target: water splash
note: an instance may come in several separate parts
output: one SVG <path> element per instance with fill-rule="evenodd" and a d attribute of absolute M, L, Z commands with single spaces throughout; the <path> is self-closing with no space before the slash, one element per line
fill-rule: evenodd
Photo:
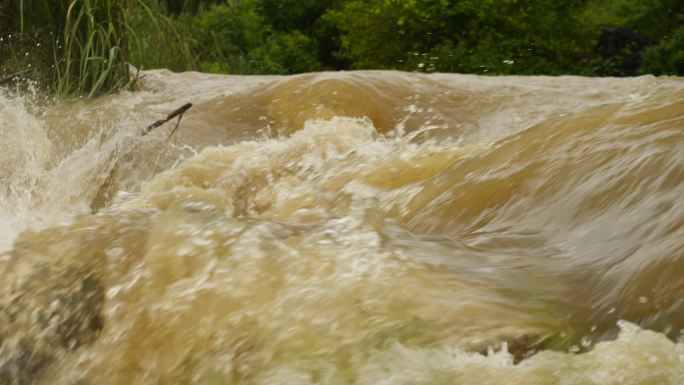
<path fill-rule="evenodd" d="M 497 78 L 370 72 L 254 78 L 148 72 L 143 91 L 34 112 L 7 98 L 2 105 L 33 131 L 17 137 L 18 124 L 1 126 L 18 144 L 2 173 L 28 186 L 12 202 L 42 224 L 16 237 L 12 249 L 0 256 L 0 383 L 129 384 L 185 383 L 296 384 L 521 383 L 678 384 L 684 381 L 684 348 L 681 342 L 684 253 L 684 150 L 684 82 L 680 79 Z M 136 131 L 191 98 L 196 107 L 184 119 L 177 147 L 155 133 L 141 140 Z M 59 226 L 51 210 L 56 207 L 70 222 Z M 17 171 L 15 161 L 36 172 Z M 31 224 L 8 224 L 16 232 Z"/>

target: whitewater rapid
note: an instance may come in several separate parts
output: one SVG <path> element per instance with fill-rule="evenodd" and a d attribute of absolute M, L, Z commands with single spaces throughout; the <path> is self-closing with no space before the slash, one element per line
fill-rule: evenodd
<path fill-rule="evenodd" d="M 491 77 L 371 71 L 256 77 L 144 71 L 139 90 L 91 100 L 46 103 L 5 90 L 0 99 L 0 384 L 525 384 L 683 384 L 684 376 L 684 78 Z M 176 138 L 167 139 L 172 123 L 140 137 L 141 129 L 187 102 L 195 104 L 184 116 Z"/>

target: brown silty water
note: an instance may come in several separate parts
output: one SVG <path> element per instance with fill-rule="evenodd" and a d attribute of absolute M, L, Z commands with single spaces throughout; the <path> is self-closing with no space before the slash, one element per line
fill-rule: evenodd
<path fill-rule="evenodd" d="M 27 97 L 0 95 L 0 250 L 0 384 L 684 384 L 684 78 L 479 77 L 462 75 L 373 72 L 318 73 L 287 77 L 245 77 L 149 71 L 141 79 L 141 91 L 97 99 L 39 106 Z M 172 123 L 141 137 L 141 129 L 186 102 L 195 103 L 182 120 L 177 137 L 167 140 Z"/>

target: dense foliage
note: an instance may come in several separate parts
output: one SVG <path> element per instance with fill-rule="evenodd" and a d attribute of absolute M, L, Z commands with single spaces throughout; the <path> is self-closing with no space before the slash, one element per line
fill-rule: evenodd
<path fill-rule="evenodd" d="M 57 86 L 58 91 L 65 93 L 98 93 L 125 85 L 125 63 L 129 62 L 140 68 L 164 68 L 242 74 L 285 74 L 325 70 L 364 69 L 387 69 L 495 74 L 574 74 L 592 76 L 628 76 L 651 73 L 658 75 L 684 75 L 684 2 L 677 0 L 56 0 L 0 0 L 0 59 L 0 78 L 36 68 Z"/>
<path fill-rule="evenodd" d="M 592 76 L 626 76 L 642 74 L 684 74 L 682 39 L 684 27 L 684 2 L 676 0 L 272 0 L 194 1 L 191 12 L 183 1 L 168 0 L 165 4 L 173 16 L 174 24 L 185 39 L 192 61 L 180 69 L 192 68 L 207 71 L 235 73 L 270 73 L 281 74 L 323 70 L 362 69 L 384 69 L 501 74 L 574 74 Z M 150 67 L 166 66 L 165 63 L 153 63 Z"/>

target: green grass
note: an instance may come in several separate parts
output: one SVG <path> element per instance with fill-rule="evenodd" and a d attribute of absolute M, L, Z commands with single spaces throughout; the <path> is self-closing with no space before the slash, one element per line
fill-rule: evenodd
<path fill-rule="evenodd" d="M 184 70 L 194 67 L 193 59 L 181 34 L 177 32 L 172 21 L 165 15 L 172 6 L 181 9 L 201 9 L 208 1 L 190 0 L 179 1 L 165 0 L 0 0 L 0 35 L 3 39 L 0 49 L 0 56 L 3 60 L 0 70 L 0 79 L 12 79 L 13 75 L 24 76 L 31 67 L 40 72 L 39 81 L 56 97 L 86 96 L 91 97 L 134 87 L 136 78 L 129 74 L 128 62 L 142 68 L 155 68 L 164 67 L 176 70 Z"/>
<path fill-rule="evenodd" d="M 125 88 L 131 84 L 127 63 L 127 42 L 126 29 L 128 13 L 126 3 L 114 0 L 72 0 L 67 10 L 66 19 L 61 41 L 57 41 L 54 49 L 55 71 L 55 94 L 60 95 L 85 95 L 89 97 Z"/>
<path fill-rule="evenodd" d="M 179 32 L 176 25 L 172 19 L 166 15 L 166 9 L 163 3 L 149 0 L 145 2 L 138 1 L 127 23 L 129 50 L 129 61 L 140 69 L 165 68 L 176 71 L 188 70 L 195 67 L 195 59 L 188 48 L 189 44 L 184 33 Z"/>

